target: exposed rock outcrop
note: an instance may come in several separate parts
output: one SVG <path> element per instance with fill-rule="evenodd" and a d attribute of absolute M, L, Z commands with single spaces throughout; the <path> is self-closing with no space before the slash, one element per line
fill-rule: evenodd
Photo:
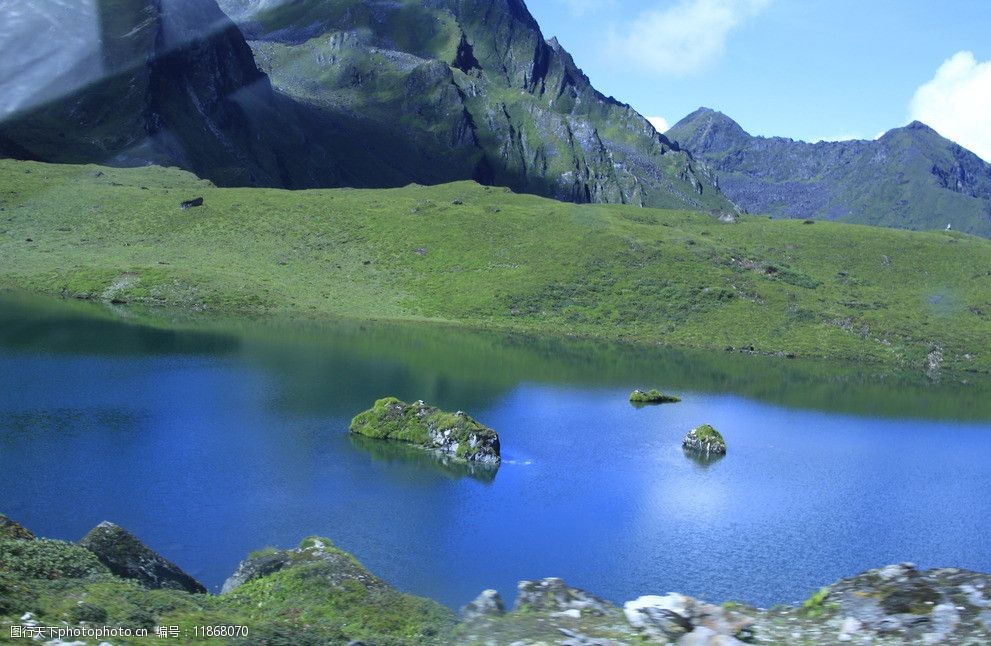
<path fill-rule="evenodd" d="M 494 590 L 484 590 L 477 598 L 465 606 L 461 608 L 460 613 L 464 619 L 470 621 L 479 617 L 492 616 L 500 616 L 505 614 L 505 605 L 499 593 Z"/>
<path fill-rule="evenodd" d="M 248 582 L 274 574 L 290 567 L 318 563 L 340 573 L 342 577 L 370 577 L 366 571 L 358 565 L 354 559 L 334 546 L 330 540 L 322 537 L 310 537 L 303 540 L 297 548 L 284 550 L 269 548 L 254 553 L 240 563 L 237 569 L 222 585 L 222 594 L 230 593 Z"/>
<path fill-rule="evenodd" d="M 464 461 L 495 466 L 500 464 L 500 441 L 497 433 L 473 419 L 463 412 L 447 413 L 420 400 L 410 405 L 395 398 L 384 398 L 376 402 L 372 408 L 356 416 L 349 425 L 351 433 L 379 439 L 406 442 L 432 451 L 436 451 Z"/>
<path fill-rule="evenodd" d="M 175 565 L 147 547 L 128 531 L 106 520 L 93 529 L 79 542 L 80 546 L 90 551 L 114 574 L 123 578 L 134 579 L 146 587 L 153 589 L 161 588 L 183 590 L 194 593 L 206 593 L 206 588 Z"/>
<path fill-rule="evenodd" d="M 577 616 L 590 615 L 603 615 L 609 609 L 613 607 L 610 603 L 585 591 L 568 586 L 561 578 L 546 578 L 541 580 L 529 581 L 521 581 L 518 585 L 518 591 L 515 610 L 526 609 L 530 611 L 540 611 L 556 613 L 573 613 Z"/>
<path fill-rule="evenodd" d="M 721 455 L 725 454 L 727 449 L 725 440 L 719 432 L 707 423 L 694 429 L 687 434 L 683 440 L 683 449 L 704 455 Z"/>
<path fill-rule="evenodd" d="M 660 642 L 678 641 L 684 638 L 701 643 L 717 635 L 734 639 L 733 644 L 738 639 L 751 639 L 754 620 L 739 613 L 683 595 L 673 593 L 665 596 L 645 596 L 624 604 L 624 613 L 629 623 L 649 639 Z"/>

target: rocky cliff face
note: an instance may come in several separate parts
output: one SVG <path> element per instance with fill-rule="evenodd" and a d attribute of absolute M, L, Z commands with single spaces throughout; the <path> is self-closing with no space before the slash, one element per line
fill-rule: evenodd
<path fill-rule="evenodd" d="M 85 0 L 78 2 L 12 0 L 0 7 L 3 18 L 0 28 L 0 84 L 5 98 L 0 99 L 0 155 L 72 163 L 95 162 L 126 166 L 151 163 L 180 166 L 223 185 L 309 186 L 332 182 L 336 178 L 325 153 L 308 143 L 291 116 L 292 106 L 273 91 L 267 77 L 259 71 L 240 32 L 212 0 Z M 307 164 L 299 161 L 300 150 L 307 150 Z"/>
<path fill-rule="evenodd" d="M 875 141 L 820 142 L 813 144 L 781 138 L 753 137 L 723 113 L 703 108 L 679 121 L 666 135 L 715 169 L 721 189 L 729 198 L 752 213 L 797 218 L 818 218 L 919 230 L 952 228 L 987 237 L 991 236 L 991 165 L 918 121 L 890 131 Z"/>
<path fill-rule="evenodd" d="M 430 2 L 350 0 L 283 2 L 276 0 L 221 0 L 222 7 L 236 19 L 249 39 L 257 61 L 279 90 L 312 109 L 312 130 L 333 140 L 349 185 L 388 186 L 410 182 L 430 183 L 469 178 L 564 200 L 717 209 L 732 208 L 712 182 L 706 169 L 676 149 L 632 108 L 598 93 L 557 40 L 547 40 L 521 0 L 434 0 Z"/>

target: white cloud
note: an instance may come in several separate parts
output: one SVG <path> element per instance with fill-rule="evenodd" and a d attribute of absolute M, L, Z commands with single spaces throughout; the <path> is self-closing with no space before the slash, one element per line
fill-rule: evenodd
<path fill-rule="evenodd" d="M 664 117 L 658 116 L 649 116 L 645 117 L 648 122 L 652 124 L 658 133 L 664 133 L 671 128 L 670 127 L 669 123 Z"/>
<path fill-rule="evenodd" d="M 972 52 L 962 50 L 942 64 L 933 79 L 918 88 L 910 104 L 910 119 L 921 121 L 987 160 L 991 161 L 991 61 L 978 62 Z"/>
<path fill-rule="evenodd" d="M 582 16 L 589 13 L 597 12 L 616 5 L 616 0 L 556 0 L 557 4 L 563 5 L 567 8 L 569 12 L 577 16 Z"/>
<path fill-rule="evenodd" d="M 659 2 L 657 7 L 643 12 L 631 22 L 618 29 L 614 28 L 606 40 L 610 53 L 621 58 L 624 64 L 632 64 L 662 75 L 687 75 L 702 70 L 722 55 L 730 32 L 770 4 L 771 0 L 678 0 L 674 3 Z"/>

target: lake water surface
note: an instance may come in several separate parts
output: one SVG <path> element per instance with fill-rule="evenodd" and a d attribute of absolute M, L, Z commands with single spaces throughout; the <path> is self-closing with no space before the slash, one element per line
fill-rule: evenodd
<path fill-rule="evenodd" d="M 691 353 L 463 330 L 432 325 L 227 323 L 214 320 L 163 321 L 160 315 L 90 305 L 7 297 L 0 298 L 0 510 L 42 535 L 75 540 L 103 519 L 116 521 L 215 591 L 248 552 L 266 546 L 291 546 L 307 535 L 325 535 L 394 586 L 456 606 L 494 587 L 511 600 L 518 580 L 554 576 L 616 601 L 675 590 L 717 601 L 732 599 L 763 605 L 800 600 L 822 585 L 872 567 L 900 561 L 991 571 L 991 391 L 986 385 L 936 384 L 874 370 L 718 353 Z M 501 434 L 504 462 L 496 474 L 456 469 L 398 445 L 352 441 L 346 433 L 350 418 L 386 394 L 467 411 Z M 681 437 L 701 422 L 715 425 L 729 441 L 729 455 L 711 465 L 694 462 L 681 451 Z M 634 409 L 625 398 L 638 385 L 681 394 L 681 404 Z"/>

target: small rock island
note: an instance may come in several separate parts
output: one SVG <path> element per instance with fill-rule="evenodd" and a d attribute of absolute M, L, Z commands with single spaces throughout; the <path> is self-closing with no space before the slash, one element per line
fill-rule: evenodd
<path fill-rule="evenodd" d="M 662 393 L 655 389 L 646 390 L 636 389 L 630 394 L 629 401 L 634 404 L 649 404 L 676 403 L 682 401 L 679 397 Z"/>
<path fill-rule="evenodd" d="M 495 431 L 481 424 L 463 412 L 449 413 L 427 404 L 421 400 L 410 404 L 393 397 L 377 400 L 372 408 L 354 417 L 350 426 L 350 433 L 378 439 L 403 442 L 448 455 L 466 462 L 497 466 L 501 463 L 499 437 Z"/>
<path fill-rule="evenodd" d="M 683 441 L 683 449 L 691 451 L 699 454 L 708 455 L 712 454 L 719 455 L 724 455 L 727 449 L 725 440 L 721 434 L 711 426 L 707 424 L 703 424 L 690 431 L 685 437 Z"/>

